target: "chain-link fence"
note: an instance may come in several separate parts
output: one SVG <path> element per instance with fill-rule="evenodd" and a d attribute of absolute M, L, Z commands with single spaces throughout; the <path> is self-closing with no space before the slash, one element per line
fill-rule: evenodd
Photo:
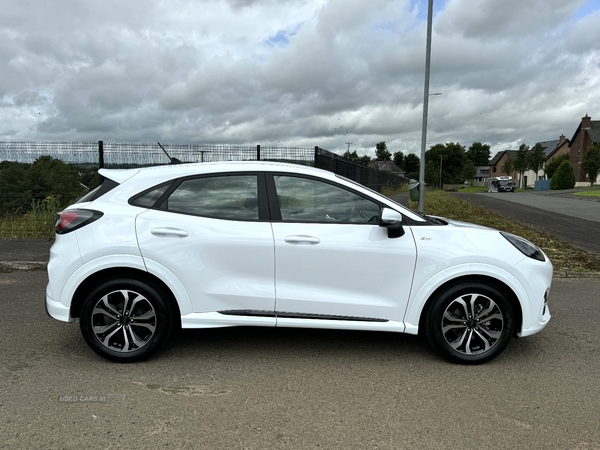
<path fill-rule="evenodd" d="M 48 156 L 79 167 L 79 177 L 86 173 L 93 173 L 96 167 L 117 168 L 128 168 L 169 164 L 171 157 L 185 163 L 200 162 L 257 160 L 287 162 L 318 167 L 338 174 L 378 191 L 387 186 L 396 186 L 405 183 L 406 179 L 397 175 L 362 166 L 319 147 L 284 147 L 280 146 L 204 145 L 163 144 L 164 150 L 159 144 L 55 141 L 23 141 L 19 142 L 0 142 L 0 162 L 7 161 L 31 164 L 42 156 Z M 10 211 L 0 216 L 0 238 L 52 238 L 54 234 L 54 217 L 60 206 L 52 195 L 42 190 L 35 195 L 26 191 L 30 188 L 24 173 L 25 167 L 19 172 L 7 173 L 0 177 L 0 202 Z M 22 173 L 21 187 L 17 189 L 18 181 L 14 179 L 16 173 Z M 18 204 L 13 209 L 11 203 Z"/>
<path fill-rule="evenodd" d="M 111 168 L 126 168 L 168 164 L 171 157 L 183 162 L 238 161 L 249 160 L 279 161 L 314 166 L 339 174 L 378 191 L 385 186 L 395 186 L 405 183 L 406 179 L 396 174 L 378 170 L 359 165 L 339 155 L 318 147 L 301 147 L 195 144 L 163 144 L 164 151 L 158 143 L 106 143 L 102 141 L 95 142 L 45 141 L 24 141 L 20 142 L 0 142 L 0 161 L 12 161 L 26 163 L 32 163 L 41 156 L 48 155 L 63 162 L 81 166 L 93 166 Z"/>

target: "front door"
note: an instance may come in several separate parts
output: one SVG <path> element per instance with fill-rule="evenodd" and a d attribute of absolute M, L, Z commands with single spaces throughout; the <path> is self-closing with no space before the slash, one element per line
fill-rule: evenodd
<path fill-rule="evenodd" d="M 380 204 L 342 186 L 307 177 L 281 174 L 272 176 L 281 218 L 276 217 L 272 224 L 275 242 L 276 314 L 278 318 L 294 318 L 348 320 L 369 320 L 378 319 L 402 321 L 409 295 L 416 261 L 416 249 L 411 231 L 398 238 L 388 238 L 388 231 L 377 224 Z"/>

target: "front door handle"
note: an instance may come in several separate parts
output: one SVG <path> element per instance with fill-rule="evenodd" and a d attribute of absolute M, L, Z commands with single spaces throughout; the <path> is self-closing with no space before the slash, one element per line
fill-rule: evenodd
<path fill-rule="evenodd" d="M 320 243 L 320 239 L 316 237 L 303 235 L 289 235 L 291 236 L 286 236 L 284 239 L 285 242 L 291 244 L 306 244 L 315 245 Z"/>
<path fill-rule="evenodd" d="M 187 231 L 175 228 L 165 227 L 161 227 L 157 228 L 153 228 L 151 231 L 151 234 L 160 237 L 172 236 L 181 237 L 186 237 L 190 234 Z"/>

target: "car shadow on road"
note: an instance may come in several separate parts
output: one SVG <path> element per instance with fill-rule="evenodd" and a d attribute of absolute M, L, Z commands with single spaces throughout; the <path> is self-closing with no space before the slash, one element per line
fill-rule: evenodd
<path fill-rule="evenodd" d="M 206 352 L 212 354 L 219 353 L 230 356 L 265 353 L 294 356 L 318 353 L 328 353 L 335 352 L 348 355 L 358 355 L 366 353 L 383 357 L 390 356 L 408 356 L 412 354 L 425 355 L 429 353 L 436 358 L 434 353 L 424 341 L 417 336 L 398 333 L 315 329 L 237 327 L 229 328 L 190 330 L 180 330 L 167 344 L 161 354 L 166 357 L 175 355 L 183 356 L 189 353 L 195 354 Z"/>

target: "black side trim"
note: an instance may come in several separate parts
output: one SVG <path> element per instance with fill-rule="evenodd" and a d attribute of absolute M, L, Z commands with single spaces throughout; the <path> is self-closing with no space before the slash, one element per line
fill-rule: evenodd
<path fill-rule="evenodd" d="M 275 311 L 247 310 L 225 310 L 223 311 L 218 311 L 219 314 L 228 315 L 244 316 L 263 317 L 275 317 Z"/>
<path fill-rule="evenodd" d="M 330 320 L 348 321 L 369 322 L 388 322 L 388 319 L 368 318 L 362 317 L 348 316 L 317 314 L 294 313 L 286 312 L 277 312 L 276 315 L 277 318 L 288 318 L 307 319 Z"/>
<path fill-rule="evenodd" d="M 321 314 L 289 313 L 291 312 L 280 312 L 253 310 L 227 310 L 223 311 L 218 311 L 218 313 L 225 315 L 247 316 L 258 317 L 271 317 L 284 318 L 307 319 L 330 320 L 348 321 L 367 322 L 390 322 L 386 319 L 369 318 L 350 316 L 331 315 Z"/>

